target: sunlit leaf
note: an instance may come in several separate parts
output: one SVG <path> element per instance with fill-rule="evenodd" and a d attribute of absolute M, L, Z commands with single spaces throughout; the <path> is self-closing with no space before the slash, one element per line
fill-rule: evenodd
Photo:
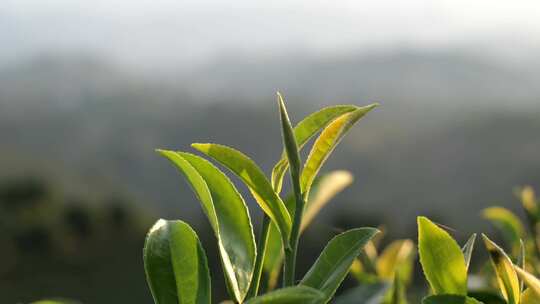
<path fill-rule="evenodd" d="M 308 193 L 313 182 L 319 171 L 329 156 L 350 128 L 361 118 L 368 112 L 377 106 L 377 104 L 373 104 L 368 106 L 359 108 L 354 111 L 342 115 L 333 121 L 324 129 L 316 140 L 309 154 L 302 171 L 301 182 L 302 191 L 304 194 Z"/>
<path fill-rule="evenodd" d="M 353 183 L 353 175 L 348 171 L 342 170 L 338 170 L 322 175 L 318 180 L 317 178 L 310 192 L 309 199 L 307 203 L 302 222 L 301 231 L 305 230 L 325 205 L 333 199 L 333 198 L 347 187 Z"/>
<path fill-rule="evenodd" d="M 277 226 L 280 232 L 283 243 L 287 246 L 289 245 L 289 238 L 292 224 L 290 215 L 281 199 L 274 190 L 260 168 L 249 158 L 242 153 L 232 148 L 226 146 L 214 144 L 192 144 L 194 148 L 216 160 L 240 177 L 247 186 L 261 208 Z"/>
<path fill-rule="evenodd" d="M 531 291 L 535 293 L 537 298 L 540 297 L 540 280 L 528 272 L 519 267 L 516 266 L 514 267 L 516 272 L 519 276 L 525 283 Z"/>
<path fill-rule="evenodd" d="M 316 289 L 304 286 L 294 286 L 296 287 L 283 288 L 252 299 L 246 302 L 245 304 L 297 304 L 301 303 L 310 304 L 315 304 L 322 303 L 324 298 L 324 294 Z"/>
<path fill-rule="evenodd" d="M 403 270 L 409 272 L 411 267 L 407 267 L 412 263 L 412 258 L 415 250 L 413 242 L 410 240 L 396 240 L 388 245 L 381 253 L 376 263 L 377 272 L 381 279 L 388 280 L 393 280 L 397 270 L 403 267 Z M 403 274 L 400 270 L 400 275 L 406 276 L 409 274 Z"/>
<path fill-rule="evenodd" d="M 434 296 L 430 296 L 426 298 L 422 301 L 422 304 L 482 304 L 482 302 L 480 302 L 472 298 L 464 296 L 456 295 L 436 295 Z"/>
<path fill-rule="evenodd" d="M 322 109 L 308 116 L 299 123 L 294 129 L 294 133 L 297 145 L 299 150 L 318 132 L 328 125 L 331 121 L 345 113 L 351 112 L 357 109 L 358 107 L 351 105 L 339 105 Z M 283 151 L 281 158 L 274 167 L 272 171 L 272 177 L 271 179 L 272 185 L 276 192 L 280 193 L 281 191 L 283 178 L 289 165 L 285 151 Z"/>
<path fill-rule="evenodd" d="M 368 241 L 378 232 L 373 228 L 359 228 L 347 231 L 336 236 L 329 242 L 314 264 L 301 281 L 301 285 L 309 286 L 321 291 L 325 294 L 327 302 L 331 298 L 347 274 L 354 260 Z"/>
<path fill-rule="evenodd" d="M 467 273 L 464 256 L 455 240 L 445 231 L 425 217 L 418 217 L 418 241 L 420 260 L 425 276 L 431 287 L 434 294 L 444 294 L 467 295 Z"/>
<path fill-rule="evenodd" d="M 316 180 L 312 188 L 306 205 L 301 228 L 301 233 L 305 230 L 320 211 L 332 198 L 352 183 L 353 178 L 351 173 L 343 170 L 329 172 Z M 280 240 L 278 231 L 275 225 L 271 225 L 270 231 L 267 244 L 265 257 L 264 268 L 269 277 L 269 286 L 271 289 L 275 286 L 280 271 L 283 258 L 283 254 L 282 245 Z M 294 214 L 294 200 L 289 196 L 285 201 L 287 208 L 291 214 Z"/>
<path fill-rule="evenodd" d="M 360 303 L 365 304 L 377 304 L 381 303 L 382 298 L 388 287 L 388 283 L 375 283 L 373 284 L 363 284 L 359 286 L 352 289 L 346 291 L 341 295 L 335 299 L 334 304 L 356 304 Z"/>
<path fill-rule="evenodd" d="M 211 304 L 211 282 L 205 253 L 196 234 L 189 225 L 181 221 L 171 221 L 159 220 L 150 230 L 146 239 L 143 253 L 146 278 L 156 304 Z"/>
<path fill-rule="evenodd" d="M 518 278 L 512 262 L 503 250 L 497 245 L 489 239 L 486 235 L 482 234 L 482 237 L 491 259 L 491 261 L 496 273 L 500 291 L 509 304 L 519 304 L 521 290 Z"/>
<path fill-rule="evenodd" d="M 471 235 L 471 236 L 467 241 L 464 246 L 463 245 L 462 251 L 464 255 L 466 267 L 467 271 L 468 270 L 470 263 L 473 251 L 476 238 L 476 233 L 475 233 Z"/>
<path fill-rule="evenodd" d="M 208 161 L 198 156 L 188 153 L 159 150 L 159 152 L 173 163 L 187 179 L 198 198 L 204 211 L 207 216 L 216 236 L 225 276 L 236 300 L 241 302 L 245 297 L 252 278 L 256 255 L 256 249 L 252 226 L 247 207 L 243 199 L 228 177 Z"/>

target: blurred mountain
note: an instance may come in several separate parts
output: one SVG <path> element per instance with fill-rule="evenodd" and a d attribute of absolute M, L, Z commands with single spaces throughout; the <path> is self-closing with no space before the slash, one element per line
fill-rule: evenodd
<path fill-rule="evenodd" d="M 277 88 L 285 94 L 294 122 L 323 105 L 343 103 L 366 104 L 377 100 L 383 105 L 365 118 L 343 143 L 325 169 L 350 169 L 357 177 L 356 184 L 339 198 L 341 206 L 328 214 L 328 219 L 344 214 L 362 220 L 375 216 L 393 224 L 395 229 L 414 226 L 414 215 L 421 214 L 444 217 L 449 224 L 460 222 L 463 229 L 478 227 L 478 210 L 497 201 L 510 206 L 512 186 L 528 183 L 540 186 L 540 140 L 537 135 L 540 128 L 539 88 L 540 72 L 532 68 L 512 68 L 475 56 L 458 53 L 430 53 L 409 51 L 367 56 L 345 56 L 338 58 L 322 58 L 295 56 L 271 59 L 243 57 L 226 58 L 195 70 L 178 68 L 175 72 L 140 73 L 93 57 L 43 57 L 0 70 L 0 177 L 34 173 L 43 173 L 54 177 L 68 189 L 90 192 L 94 189 L 119 190 L 134 194 L 142 201 L 152 201 L 160 214 L 166 217 L 201 218 L 195 199 L 174 169 L 154 153 L 155 148 L 188 149 L 191 142 L 209 141 L 227 144 L 238 148 L 250 155 L 268 172 L 282 149 L 274 97 Z"/>

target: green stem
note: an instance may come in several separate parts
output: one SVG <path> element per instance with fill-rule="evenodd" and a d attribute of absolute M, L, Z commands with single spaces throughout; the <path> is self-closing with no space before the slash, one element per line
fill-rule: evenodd
<path fill-rule="evenodd" d="M 295 210 L 293 222 L 290 239 L 290 249 L 285 251 L 284 275 L 283 280 L 283 287 L 293 286 L 295 282 L 295 278 L 296 262 L 299 239 L 300 235 L 300 231 L 305 203 L 304 204 L 304 199 L 301 193 L 299 178 L 295 176 L 291 176 L 293 183 L 293 188 L 295 195 Z"/>
<path fill-rule="evenodd" d="M 262 223 L 258 238 L 257 256 L 254 268 L 254 272 L 251 284 L 247 294 L 247 299 L 257 296 L 259 289 L 260 282 L 263 268 L 266 249 L 270 227 L 271 222 L 269 217 L 265 214 L 264 214 Z"/>

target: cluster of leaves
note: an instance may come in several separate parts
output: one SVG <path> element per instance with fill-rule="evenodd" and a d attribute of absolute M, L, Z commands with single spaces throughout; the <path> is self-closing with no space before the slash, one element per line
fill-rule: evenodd
<path fill-rule="evenodd" d="M 282 97 L 278 93 L 278 100 L 284 149 L 283 154 L 272 170 L 271 179 L 267 178 L 257 164 L 240 151 L 223 145 L 195 143 L 192 147 L 229 170 L 243 182 L 263 212 L 259 236 L 256 242 L 250 214 L 243 197 L 225 173 L 208 160 L 198 155 L 180 151 L 157 150 L 180 171 L 192 188 L 215 234 L 224 275 L 231 303 L 328 303 L 348 273 L 351 266 L 366 244 L 378 231 L 373 228 L 351 229 L 336 236 L 329 242 L 308 272 L 298 282 L 296 275 L 296 257 L 300 234 L 329 199 L 351 181 L 350 173 L 340 171 L 331 173 L 316 180 L 319 171 L 348 130 L 376 105 L 361 107 L 349 105 L 328 107 L 309 115 L 293 128 L 289 119 Z M 154 300 L 158 304 L 197 303 L 211 303 L 211 281 L 205 252 L 194 230 L 185 222 L 178 220 L 159 220 L 149 231 L 144 249 L 144 261 L 147 278 Z M 302 165 L 299 151 L 318 133 L 310 152 Z M 282 185 L 287 170 L 289 170 L 292 193 L 282 196 Z M 269 279 L 266 285 L 269 292 L 262 294 L 261 276 L 264 271 Z M 280 272 L 282 278 L 281 287 L 277 288 Z"/>
<path fill-rule="evenodd" d="M 409 304 L 407 290 L 411 284 L 417 254 L 430 291 L 423 299 L 422 304 L 540 304 L 540 281 L 537 277 L 540 270 L 540 209 L 532 188 L 525 187 L 516 191 L 527 215 L 528 228 L 509 210 L 499 207 L 486 208 L 481 214 L 499 228 L 509 247 L 506 251 L 482 233 L 482 239 L 490 258 L 478 274 L 471 274 L 469 269 L 476 239 L 476 233 L 462 246 L 441 226 L 424 217 L 418 217 L 418 254 L 413 239 L 394 240 L 381 250 L 380 245 L 383 233 L 373 228 L 359 228 L 346 231 L 331 239 L 309 271 L 298 282 L 295 274 L 297 247 L 300 235 L 331 198 L 352 183 L 352 175 L 346 171 L 335 171 L 317 178 L 320 168 L 350 127 L 374 107 L 338 106 L 326 108 L 310 115 L 293 128 L 290 122 L 282 98 L 278 95 L 284 146 L 284 152 L 272 171 L 271 180 L 267 179 L 260 168 L 244 154 L 227 146 L 212 144 L 192 144 L 194 148 L 233 172 L 246 186 L 264 213 L 257 242 L 255 241 L 250 213 L 242 196 L 227 176 L 206 158 L 186 152 L 161 150 L 157 151 L 172 162 L 190 184 L 215 234 L 227 289 L 231 299 L 223 303 L 305 303 L 312 304 L 327 303 L 333 299 L 336 304 Z M 184 221 L 159 220 L 148 233 L 144 249 L 144 263 L 148 283 L 156 304 L 211 303 L 212 288 L 206 254 L 194 230 Z M 360 285 L 334 298 L 337 289 L 349 273 Z M 306 143 L 320 131 L 305 162 L 302 167 L 299 152 Z M 287 169 L 290 173 L 292 193 L 282 196 L 282 185 Z M 70 302 L 42 301 L 35 304 L 57 304 Z M 264 271 L 266 280 L 260 279 Z"/>
<path fill-rule="evenodd" d="M 539 266 L 538 232 L 540 228 L 540 215 L 538 205 L 532 188 L 526 186 L 516 192 L 525 210 L 529 224 L 529 234 L 517 216 L 508 210 L 500 207 L 494 207 L 483 210 L 483 216 L 493 222 L 508 242 L 509 254 L 482 233 L 483 242 L 490 258 L 481 269 L 480 274 L 469 274 L 469 267 L 477 234 L 473 234 L 461 248 L 445 229 L 424 217 L 418 217 L 418 251 L 421 265 L 430 289 L 429 295 L 423 299 L 422 303 L 431 304 L 461 303 L 466 304 L 533 304 L 540 303 L 540 280 L 537 279 Z M 370 290 L 371 294 L 378 294 L 378 298 L 372 302 L 358 302 L 366 303 L 403 304 L 408 302 L 406 288 L 410 282 L 415 255 L 412 240 L 398 240 L 389 244 L 379 256 L 376 249 L 379 239 L 374 238 L 367 245 L 357 261 L 353 265 L 350 272 L 360 283 L 359 289 Z"/>

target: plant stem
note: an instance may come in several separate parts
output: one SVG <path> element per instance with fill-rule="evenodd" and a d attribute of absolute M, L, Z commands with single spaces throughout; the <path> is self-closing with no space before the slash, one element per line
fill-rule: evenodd
<path fill-rule="evenodd" d="M 293 286 L 295 281 L 296 260 L 300 233 L 301 224 L 303 215 L 304 207 L 304 199 L 301 193 L 299 178 L 291 175 L 293 182 L 293 187 L 295 195 L 295 210 L 293 222 L 290 239 L 290 249 L 285 251 L 284 275 L 283 280 L 283 287 Z"/>
<path fill-rule="evenodd" d="M 247 299 L 257 296 L 259 288 L 264 262 L 266 247 L 268 239 L 270 224 L 271 222 L 269 217 L 264 213 L 261 227 L 258 238 L 257 245 L 258 243 L 257 251 L 257 255 L 255 264 L 254 268 L 254 272 L 251 284 L 247 294 Z"/>

